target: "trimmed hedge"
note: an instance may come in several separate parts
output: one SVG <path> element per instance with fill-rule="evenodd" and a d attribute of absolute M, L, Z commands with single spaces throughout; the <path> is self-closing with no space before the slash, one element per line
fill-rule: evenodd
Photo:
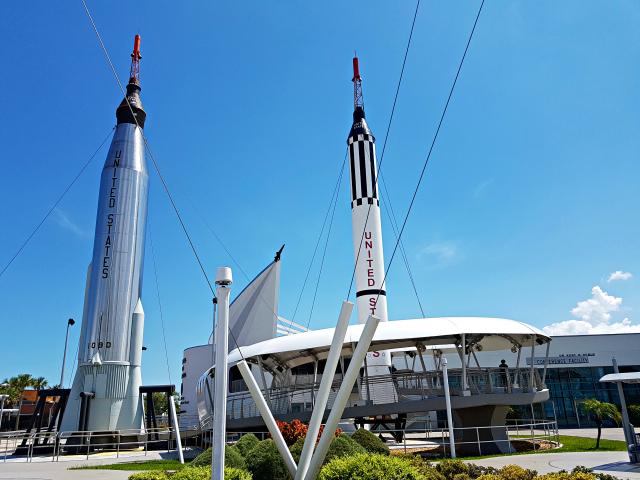
<path fill-rule="evenodd" d="M 459 460 L 443 460 L 436 465 L 436 470 L 444 476 L 446 480 L 453 480 L 456 475 L 462 474 L 469 475 L 470 470 L 468 465 Z M 485 480 L 490 480 L 488 479 L 482 479 Z"/>
<path fill-rule="evenodd" d="M 127 480 L 166 480 L 168 477 L 164 471 L 147 471 L 145 472 L 135 473 L 129 476 Z"/>
<path fill-rule="evenodd" d="M 363 447 L 364 447 L 367 452 L 386 455 L 390 455 L 390 450 L 379 437 L 368 430 L 361 428 L 352 434 L 351 438 Z"/>
<path fill-rule="evenodd" d="M 341 434 L 332 440 L 324 460 L 323 465 L 325 465 L 334 459 L 350 456 L 358 454 L 363 454 L 367 453 L 363 447 L 346 434 Z"/>
<path fill-rule="evenodd" d="M 202 467 L 188 468 L 180 470 L 170 477 L 173 480 L 211 480 L 211 467 L 200 466 Z M 224 480 L 252 480 L 251 474 L 249 472 L 239 469 L 225 467 Z M 163 479 L 167 479 L 166 475 Z M 139 479 L 142 480 L 148 480 L 146 479 Z"/>
<path fill-rule="evenodd" d="M 235 446 L 225 446 L 225 467 L 230 468 L 235 468 L 245 470 L 247 470 L 245 461 L 240 452 Z M 196 468 L 200 467 L 211 466 L 212 462 L 212 449 L 209 448 L 193 460 L 186 468 Z"/>
<path fill-rule="evenodd" d="M 272 439 L 268 439 L 261 442 L 249 452 L 245 459 L 246 465 L 248 470 L 253 476 L 253 480 L 290 480 L 291 476 L 279 452 L 275 443 Z"/>
<path fill-rule="evenodd" d="M 533 470 L 525 469 L 517 465 L 508 465 L 499 470 L 499 476 L 504 480 L 533 480 L 537 475 L 537 471 Z"/>
<path fill-rule="evenodd" d="M 296 464 L 298 464 L 303 448 L 305 440 L 305 438 L 299 438 L 293 445 L 289 447 L 289 449 Z"/>
<path fill-rule="evenodd" d="M 236 442 L 235 446 L 239 451 L 242 457 L 246 457 L 249 452 L 256 446 L 261 442 L 259 440 L 254 434 L 251 433 L 244 435 Z"/>
<path fill-rule="evenodd" d="M 395 456 L 390 456 L 364 453 L 342 458 L 336 458 L 322 468 L 318 476 L 318 480 L 368 480 L 372 479 L 381 480 L 426 480 L 425 476 L 421 474 L 419 470 L 406 460 Z"/>

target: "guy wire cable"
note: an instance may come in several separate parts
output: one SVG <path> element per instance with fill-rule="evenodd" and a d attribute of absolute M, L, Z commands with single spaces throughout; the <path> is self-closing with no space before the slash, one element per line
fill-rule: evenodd
<path fill-rule="evenodd" d="M 339 176 L 333 191 L 331 199 L 325 217 L 312 257 L 298 300 L 294 312 L 291 322 L 294 321 L 309 275 L 317 252 L 320 241 L 321 241 L 324 230 L 334 199 L 336 192 L 339 188 L 339 184 L 342 178 L 344 167 L 346 165 L 346 161 L 348 153 L 348 149 L 347 148 Z"/>
<path fill-rule="evenodd" d="M 0 278 L 35 234 L 57 206 L 91 162 L 111 135 L 115 129 L 115 127 L 113 127 L 107 136 L 96 150 L 60 197 L 27 239 L 22 245 L 4 268 L 0 273 Z"/>
<path fill-rule="evenodd" d="M 313 299 L 310 313 L 307 326 L 307 329 L 309 329 L 311 319 L 316 299 L 321 276 L 325 258 L 329 240 L 333 221 L 338 201 L 341 183 L 344 171 L 344 167 L 346 162 L 343 162 L 343 166 L 337 183 L 338 187 L 337 191 L 335 195 L 335 200 L 333 204 L 333 210 L 329 226 L 324 249 L 321 263 Z"/>
<path fill-rule="evenodd" d="M 482 2 L 477 15 L 470 35 L 462 58 L 460 63 L 451 89 L 435 134 L 421 173 L 406 215 L 390 260 L 382 282 L 383 286 L 385 281 L 399 244 L 412 208 L 432 152 L 441 127 L 454 90 L 471 41 L 480 15 L 484 4 L 484 0 Z M 376 302 L 380 295 L 379 291 L 376 300 Z"/>
<path fill-rule="evenodd" d="M 152 237 L 151 227 L 149 217 L 147 214 L 147 223 L 149 230 L 149 235 L 151 246 L 152 256 L 156 285 L 160 316 L 164 343 L 166 360 L 169 379 L 169 384 L 172 385 L 171 377 L 167 345 L 161 304 L 158 279 L 156 266 L 154 249 Z"/>

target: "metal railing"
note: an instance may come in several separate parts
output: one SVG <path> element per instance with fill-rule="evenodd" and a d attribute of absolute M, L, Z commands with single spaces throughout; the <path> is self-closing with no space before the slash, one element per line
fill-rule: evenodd
<path fill-rule="evenodd" d="M 128 452 L 146 456 L 151 445 L 153 450 L 159 450 L 158 446 L 166 443 L 166 451 L 176 450 L 176 431 L 174 427 L 168 428 L 118 430 L 107 432 L 48 432 L 28 433 L 24 432 L 4 433 L 0 436 L 0 453 L 3 457 L 3 463 L 9 458 L 23 459 L 27 462 L 31 462 L 34 457 L 51 457 L 51 461 L 58 461 L 61 455 L 83 456 L 88 460 L 92 454 L 98 453 L 111 452 L 118 458 L 124 449 Z M 17 450 L 20 455 L 13 455 Z"/>
<path fill-rule="evenodd" d="M 442 372 L 438 370 L 422 372 L 396 372 L 385 375 L 369 377 L 365 376 L 359 377 L 352 390 L 353 394 L 346 407 L 362 406 L 370 401 L 375 404 L 384 404 L 444 397 L 444 383 Z M 534 369 L 533 380 L 529 369 L 468 368 L 466 372 L 467 384 L 463 389 L 463 374 L 461 369 L 450 369 L 448 377 L 449 381 L 448 385 L 451 395 L 459 395 L 466 389 L 470 395 L 477 395 L 531 391 L 533 386 L 539 390 L 543 388 L 539 373 Z M 264 394 L 273 414 L 295 413 L 312 410 L 320 382 L 303 383 L 296 377 L 295 384 L 271 387 Z M 256 406 L 249 392 L 238 392 L 228 395 L 227 415 L 229 419 L 239 419 L 260 416 Z M 326 408 L 331 409 L 342 381 L 339 375 L 332 384 Z"/>

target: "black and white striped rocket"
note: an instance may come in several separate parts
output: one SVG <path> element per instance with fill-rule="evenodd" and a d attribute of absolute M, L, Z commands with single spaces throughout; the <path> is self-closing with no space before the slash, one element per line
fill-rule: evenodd
<path fill-rule="evenodd" d="M 353 233 L 358 324 L 365 324 L 369 315 L 376 315 L 384 322 L 388 321 L 386 291 L 384 279 L 385 274 L 378 189 L 377 184 L 377 169 L 375 139 L 366 122 L 362 94 L 358 58 L 353 59 L 354 73 L 354 103 L 353 124 L 347 141 L 348 147 L 351 194 L 351 204 Z M 389 352 L 368 352 L 367 359 L 368 372 L 370 376 L 388 374 L 391 361 Z"/>

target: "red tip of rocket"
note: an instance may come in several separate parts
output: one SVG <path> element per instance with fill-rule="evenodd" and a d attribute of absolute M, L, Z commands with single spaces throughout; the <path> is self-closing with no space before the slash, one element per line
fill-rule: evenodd
<path fill-rule="evenodd" d="M 134 46 L 134 50 L 132 54 L 130 55 L 135 59 L 133 60 L 137 60 L 141 58 L 140 51 L 140 42 L 141 38 L 140 35 L 135 35 Z"/>
<path fill-rule="evenodd" d="M 354 57 L 353 60 L 353 64 L 354 76 L 352 80 L 354 82 L 357 80 L 361 80 L 359 69 L 359 61 L 357 57 Z"/>

